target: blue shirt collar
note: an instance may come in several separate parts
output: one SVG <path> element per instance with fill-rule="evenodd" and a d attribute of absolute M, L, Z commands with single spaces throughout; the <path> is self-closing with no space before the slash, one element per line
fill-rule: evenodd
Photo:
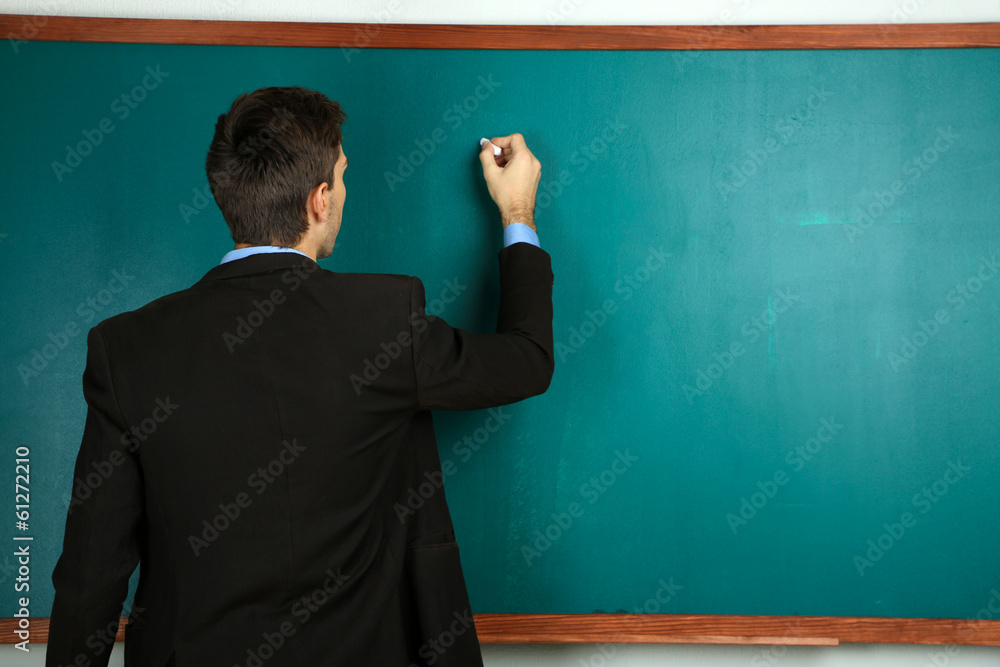
<path fill-rule="evenodd" d="M 291 248 L 276 246 L 254 246 L 232 250 L 225 254 L 219 265 L 232 261 L 244 258 L 255 254 L 264 253 L 287 252 L 294 252 L 309 258 L 307 254 L 301 251 Z"/>

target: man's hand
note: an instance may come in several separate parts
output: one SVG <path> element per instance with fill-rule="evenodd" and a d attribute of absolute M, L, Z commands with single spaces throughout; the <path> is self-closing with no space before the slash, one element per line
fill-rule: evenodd
<path fill-rule="evenodd" d="M 479 154 L 489 193 L 500 211 L 503 228 L 513 222 L 522 222 L 536 232 L 533 216 L 537 187 L 540 179 L 541 165 L 528 148 L 521 134 L 515 133 L 507 136 L 491 138 L 492 143 L 501 148 L 501 155 L 494 156 L 492 146 L 484 143 Z"/>

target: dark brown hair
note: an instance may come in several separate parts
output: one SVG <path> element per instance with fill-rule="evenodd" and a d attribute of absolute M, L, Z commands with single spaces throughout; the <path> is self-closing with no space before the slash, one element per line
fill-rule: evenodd
<path fill-rule="evenodd" d="M 206 161 L 206 168 L 210 189 L 237 244 L 295 246 L 308 229 L 307 198 L 312 189 L 324 182 L 334 186 L 334 167 L 339 159 L 342 136 L 340 125 L 347 119 L 339 104 L 319 92 L 299 87 L 267 87 L 242 95 L 233 102 L 228 112 L 219 116 Z"/>

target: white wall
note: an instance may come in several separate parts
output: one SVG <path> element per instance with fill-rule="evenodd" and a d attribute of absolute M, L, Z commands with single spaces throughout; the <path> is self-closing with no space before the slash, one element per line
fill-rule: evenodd
<path fill-rule="evenodd" d="M 638 0 L 515 0 L 475 3 L 464 0 L 425 0 L 421 2 L 398 0 L 163 0 L 0 0 L 0 13 L 124 17 L 296 21 L 434 23 L 563 24 L 725 24 L 959 22 L 1000 21 L 1000 0 L 846 0 L 824 2 L 801 0 L 716 0 L 657 2 Z M 668 664 L 674 667 L 768 667 L 775 665 L 802 667 L 995 667 L 1000 663 L 1000 647 L 961 647 L 845 644 L 837 648 L 651 645 L 538 645 L 532 646 L 484 645 L 483 652 L 487 667 L 532 667 L 539 665 L 558 667 L 645 667 Z M 29 655 L 5 645 L 0 648 L 0 664 L 19 667 L 44 666 L 43 646 L 35 646 Z M 116 646 L 110 665 L 122 666 L 122 646 Z"/>
<path fill-rule="evenodd" d="M 476 3 L 467 0 L 268 0 L 0 0 L 0 13 L 14 13 L 122 17 L 296 21 L 364 22 L 387 19 L 392 22 L 407 23 L 596 24 L 728 24 L 947 22 L 1000 21 L 1000 0 L 842 0 L 821 2 L 814 0 L 509 0 Z"/>
<path fill-rule="evenodd" d="M 651 645 L 611 645 L 603 647 L 598 645 L 483 645 L 483 656 L 486 667 L 661 667 L 665 665 L 672 667 L 978 667 L 996 667 L 1000 662 L 1000 647 L 955 647 L 883 644 L 847 644 L 836 647 L 786 647 Z M 8 646 L 0 647 L 0 665 L 7 667 L 44 667 L 44 645 L 37 645 L 27 654 Z M 110 667 L 123 667 L 123 646 L 117 643 L 111 657 Z"/>

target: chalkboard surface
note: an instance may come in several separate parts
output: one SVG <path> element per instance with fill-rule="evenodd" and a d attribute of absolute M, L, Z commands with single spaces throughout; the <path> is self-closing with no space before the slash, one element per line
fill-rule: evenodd
<path fill-rule="evenodd" d="M 7 514 L 1 613 L 18 609 L 13 536 L 31 535 L 31 615 L 48 616 L 52 599 L 49 576 L 58 556 L 86 409 L 81 388 L 88 328 L 102 319 L 195 283 L 232 245 L 207 188 L 203 165 L 216 118 L 239 93 L 270 85 L 307 85 L 341 102 L 349 115 L 344 142 L 351 161 L 344 224 L 327 270 L 418 274 L 426 285 L 429 311 L 462 328 L 492 332 L 498 299 L 499 223 L 476 158 L 479 138 L 519 131 L 544 165 L 536 218 L 542 246 L 553 256 L 557 365 L 548 393 L 499 410 L 434 414 L 449 500 L 475 612 L 632 612 L 974 617 L 1000 583 L 998 514 L 1000 390 L 1000 54 L 995 50 L 717 52 L 501 52 L 28 43 L 0 51 L 3 213 L 0 224 L 3 319 L 2 410 L 5 502 L 14 511 L 16 448 L 30 451 L 30 518 L 25 531 Z"/>

